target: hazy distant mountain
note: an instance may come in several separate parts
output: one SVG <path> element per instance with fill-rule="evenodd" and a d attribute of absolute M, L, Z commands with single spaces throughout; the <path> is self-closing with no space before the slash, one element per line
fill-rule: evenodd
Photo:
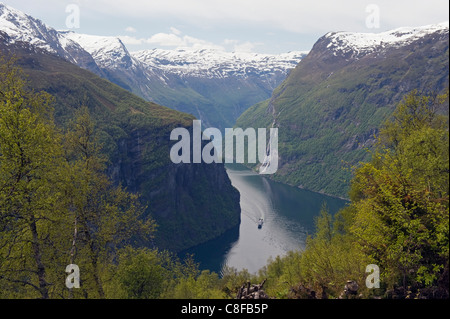
<path fill-rule="evenodd" d="M 221 128 L 233 126 L 238 116 L 250 106 L 269 97 L 274 89 L 285 79 L 289 71 L 294 68 L 306 53 L 302 52 L 292 52 L 284 54 L 273 55 L 250 53 L 238 53 L 222 52 L 210 49 L 198 50 L 181 49 L 175 50 L 165 50 L 156 49 L 136 52 L 131 54 L 146 66 L 149 83 L 149 90 L 143 90 L 142 95 L 149 100 L 153 100 L 170 107 L 190 113 L 202 120 L 206 126 L 212 126 Z"/>
<path fill-rule="evenodd" d="M 123 43 L 117 37 L 105 37 L 79 34 L 72 32 L 60 32 L 63 36 L 77 43 L 93 57 L 102 73 L 100 75 L 138 95 L 148 100 L 185 112 L 192 114 L 203 121 L 206 126 L 212 126 L 221 128 L 233 126 L 238 116 L 250 106 L 257 102 L 267 99 L 275 88 L 285 79 L 290 69 L 294 68 L 306 53 L 302 52 L 293 52 L 277 55 L 273 55 L 249 53 L 231 53 L 208 49 L 198 50 L 187 49 L 167 50 L 157 49 L 134 52 L 129 52 Z"/>
<path fill-rule="evenodd" d="M 371 148 L 381 123 L 387 118 L 404 95 L 414 89 L 424 92 L 434 91 L 439 92 L 448 87 L 449 75 L 449 22 L 440 24 L 414 28 L 402 28 L 378 34 L 342 32 L 332 32 L 325 35 L 316 42 L 311 51 L 290 74 L 286 80 L 274 91 L 271 98 L 248 109 L 237 121 L 237 126 L 242 127 L 252 126 L 263 127 L 274 125 L 279 128 L 279 169 L 272 178 L 295 186 L 339 196 L 347 196 L 350 175 L 349 166 L 370 158 L 366 148 Z"/>

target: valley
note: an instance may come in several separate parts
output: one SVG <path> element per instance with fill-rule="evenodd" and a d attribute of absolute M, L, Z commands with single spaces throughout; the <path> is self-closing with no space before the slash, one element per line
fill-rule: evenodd
<path fill-rule="evenodd" d="M 0 2 L 0 141 L 0 283 L 6 288 L 0 291 L 0 298 L 233 298 L 244 282 L 266 282 L 267 293 L 275 298 L 432 298 L 436 296 L 448 298 L 448 148 L 449 26 L 448 22 L 369 33 L 330 30 L 318 38 L 310 50 L 268 54 L 193 47 L 161 48 L 130 51 L 119 36 L 102 36 L 55 29 L 36 18 Z M 81 290 L 67 290 L 59 271 L 67 262 L 85 265 L 89 279 Z M 245 130 L 248 149 L 232 152 L 231 158 L 217 160 L 217 146 L 226 155 L 234 140 L 220 134 Z M 364 285 L 366 266 L 380 265 L 383 285 L 377 292 Z M 359 295 L 342 295 L 342 287 L 351 280 L 359 283 Z M 234 138 L 245 144 L 243 135 Z M 204 137 L 207 131 L 213 140 Z"/>
<path fill-rule="evenodd" d="M 340 32 L 333 32 L 325 35 L 318 40 L 310 52 L 289 75 L 285 81 L 273 92 L 272 97 L 249 108 L 237 121 L 236 127 L 270 127 L 274 121 L 279 129 L 279 170 L 271 177 L 275 180 L 299 187 L 335 196 L 348 198 L 352 167 L 369 159 L 381 124 L 390 116 L 397 105 L 407 93 L 416 88 L 420 92 L 433 92 L 438 94 L 447 88 L 449 79 L 448 68 L 449 47 L 448 42 L 448 23 L 417 28 L 405 28 L 377 35 Z M 449 110 L 441 109 L 445 113 Z"/>
<path fill-rule="evenodd" d="M 44 90 L 54 96 L 54 119 L 63 131 L 67 128 L 77 109 L 83 106 L 88 107 L 96 123 L 100 142 L 104 145 L 102 152 L 108 159 L 107 175 L 117 184 L 125 187 L 130 191 L 141 194 L 142 202 L 148 207 L 146 215 L 156 219 L 159 225 L 159 232 L 155 239 L 158 246 L 176 251 L 187 248 L 213 238 L 240 223 L 239 194 L 231 185 L 223 165 L 215 164 L 210 165 L 202 164 L 194 166 L 184 165 L 179 166 L 172 163 L 169 156 L 171 144 L 170 133 L 172 129 L 179 126 L 192 130 L 192 116 L 146 101 L 88 71 L 80 68 L 56 56 L 41 52 L 32 52 L 30 57 L 30 47 L 22 43 L 4 46 L 10 41 L 7 36 L 0 33 L 0 49 L 3 54 L 16 56 L 18 64 L 26 73 L 33 88 L 38 91 Z M 206 196 L 210 189 L 216 189 L 216 191 Z"/>
<path fill-rule="evenodd" d="M 254 275 L 270 261 L 279 256 L 284 256 L 290 251 L 296 251 L 305 249 L 307 237 L 312 235 L 315 230 L 315 218 L 325 204 L 333 215 L 348 204 L 347 201 L 301 189 L 272 181 L 264 175 L 260 175 L 239 164 L 227 164 L 226 168 L 233 186 L 240 191 L 241 221 L 240 225 L 228 231 L 217 238 L 187 250 L 180 253 L 181 258 L 187 254 L 193 254 L 200 264 L 200 268 L 222 273 L 228 268 L 234 268 L 240 271 L 245 269 Z M 258 228 L 258 221 L 261 217 L 263 221 L 262 227 Z"/>

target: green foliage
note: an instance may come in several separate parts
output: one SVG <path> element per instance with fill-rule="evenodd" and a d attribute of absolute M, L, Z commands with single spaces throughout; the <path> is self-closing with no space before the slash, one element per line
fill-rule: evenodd
<path fill-rule="evenodd" d="M 436 298 L 448 298 L 449 218 L 449 150 L 448 115 L 442 115 L 439 111 L 448 108 L 448 94 L 424 96 L 414 91 L 399 104 L 392 117 L 384 124 L 377 140 L 377 148 L 372 154 L 372 161 L 356 167 L 351 192 L 351 204 L 332 217 L 324 206 L 317 219 L 315 236 L 308 238 L 305 249 L 298 252 L 289 252 L 286 256 L 273 259 L 260 271 L 260 276 L 267 278 L 267 291 L 269 295 L 284 298 L 340 298 L 347 280 L 354 280 L 359 284 L 358 297 L 369 298 L 377 296 L 393 297 L 394 289 L 401 287 L 403 292 L 398 294 L 397 298 L 419 297 Z M 369 263 L 380 266 L 381 288 L 370 290 L 365 287 L 366 267 Z"/>
<path fill-rule="evenodd" d="M 333 218 L 324 207 L 316 221 L 316 236 L 308 238 L 304 251 L 290 252 L 284 257 L 278 257 L 270 261 L 265 269 L 260 275 L 267 278 L 267 292 L 271 295 L 283 298 L 311 298 L 312 295 L 299 295 L 297 289 L 299 285 L 314 293 L 317 298 L 338 298 L 342 292 L 347 280 L 355 280 L 361 288 L 360 292 L 364 298 L 369 295 L 369 291 L 364 288 L 365 272 L 365 267 L 370 264 L 369 260 L 354 243 L 352 236 L 347 233 L 342 233 L 342 216 Z"/>
<path fill-rule="evenodd" d="M 64 166 L 63 153 L 60 144 L 61 137 L 52 121 L 51 97 L 45 93 L 35 93 L 26 89 L 21 70 L 14 66 L 13 61 L 1 61 L 0 62 L 0 205 L 0 281 L 2 286 L 10 289 L 0 291 L 0 296 L 5 297 L 11 292 L 19 295 L 23 294 L 39 298 L 48 298 L 51 276 L 47 268 L 59 265 L 60 259 L 44 254 L 45 251 L 59 248 L 59 233 L 53 228 L 67 215 L 60 211 L 60 201 L 62 197 L 60 190 Z"/>
<path fill-rule="evenodd" d="M 119 262 L 116 275 L 119 285 L 123 291 L 123 295 L 118 297 L 130 299 L 152 299 L 157 298 L 163 293 L 164 285 L 165 269 L 161 266 L 161 261 L 156 251 L 151 251 L 147 249 L 142 249 L 136 250 L 128 247 L 119 254 Z M 116 289 L 117 285 L 113 287 Z"/>
<path fill-rule="evenodd" d="M 245 283 L 249 281 L 256 282 L 258 279 L 253 275 L 249 273 L 247 269 L 244 269 L 240 271 L 233 267 L 226 266 L 221 270 L 222 278 L 221 283 L 222 289 L 225 293 L 228 298 L 234 298 L 240 287 Z"/>
<path fill-rule="evenodd" d="M 110 264 L 122 244 L 150 239 L 154 230 L 153 220 L 140 218 L 145 208 L 141 206 L 137 196 L 129 193 L 120 187 L 113 186 L 104 173 L 104 160 L 99 153 L 100 146 L 96 138 L 95 127 L 86 108 L 81 108 L 66 135 L 58 130 L 53 120 L 52 98 L 46 93 L 36 93 L 27 89 L 23 74 L 11 61 L 1 61 L 0 80 L 0 270 L 1 298 L 105 297 L 103 283 L 111 277 Z M 72 263 L 78 264 L 83 271 L 81 279 L 83 283 L 82 289 L 75 291 L 68 290 L 65 286 L 65 266 Z"/>
<path fill-rule="evenodd" d="M 316 47 L 299 64 L 279 87 L 275 89 L 270 99 L 252 106 L 238 118 L 236 126 L 244 128 L 249 127 L 266 127 L 274 122 L 279 129 L 279 167 L 277 172 L 269 177 L 277 181 L 340 197 L 348 197 L 352 176 L 351 167 L 357 163 L 370 161 L 371 156 L 367 149 L 373 150 L 375 140 L 374 136 L 382 124 L 392 113 L 404 95 L 408 93 L 410 88 L 416 88 L 421 91 L 435 90 L 441 93 L 448 84 L 448 41 L 436 38 L 414 47 L 414 51 L 409 47 L 383 53 L 382 60 L 371 54 L 361 59 L 345 59 L 324 50 L 326 43 L 318 42 Z"/>
<path fill-rule="evenodd" d="M 139 203 L 139 196 L 113 184 L 106 176 L 107 158 L 101 151 L 103 140 L 127 134 L 121 126 L 99 124 L 103 119 L 92 119 L 89 107 L 80 106 L 74 113 L 73 120 L 67 120 L 64 131 L 58 130 L 53 119 L 52 96 L 28 90 L 20 70 L 10 61 L 1 61 L 0 80 L 0 286 L 0 298 L 234 298 L 242 283 L 266 281 L 264 288 L 269 296 L 279 298 L 340 298 L 346 281 L 355 280 L 360 288 L 357 297 L 370 298 L 375 294 L 387 296 L 395 287 L 403 287 L 407 297 L 433 296 L 448 297 L 449 219 L 449 147 L 448 116 L 440 111 L 448 107 L 448 93 L 438 96 L 423 96 L 414 91 L 404 99 L 381 129 L 371 161 L 355 168 L 350 195 L 352 203 L 333 216 L 323 207 L 317 218 L 315 235 L 308 238 L 305 248 L 270 260 L 256 275 L 230 268 L 224 269 L 222 276 L 199 268 L 192 256 L 182 261 L 167 252 L 141 247 L 152 239 L 156 225 L 150 217 L 143 218 L 145 208 Z M 82 288 L 69 290 L 65 286 L 65 265 L 75 263 L 81 267 Z M 366 266 L 373 263 L 381 268 L 382 292 L 365 288 Z M 131 115 L 127 106 L 121 105 L 116 115 L 126 117 L 134 127 L 150 125 L 156 118 Z M 208 208 L 205 184 L 194 189 Z M 162 112 L 161 120 L 173 124 L 171 116 L 164 117 L 164 111 L 155 107 L 155 112 Z M 211 208 L 219 210 L 227 202 L 219 202 Z M 257 116 L 262 109 L 247 111 Z"/>
<path fill-rule="evenodd" d="M 373 161 L 362 165 L 356 171 L 352 186 L 352 204 L 356 212 L 351 231 L 366 254 L 372 256 L 383 270 L 383 278 L 391 288 L 399 284 L 405 288 L 410 286 L 415 289 L 441 286 L 448 268 L 449 194 L 449 152 L 448 117 L 437 114 L 436 110 L 443 104 L 448 106 L 448 93 L 441 96 L 420 96 L 415 91 L 404 99 L 380 133 L 379 148 L 373 155 Z"/>
<path fill-rule="evenodd" d="M 197 264 L 194 261 L 191 256 L 182 261 L 166 251 L 151 250 L 146 248 L 141 248 L 137 249 L 129 246 L 119 251 L 119 260 L 114 279 L 107 285 L 107 298 L 151 299 L 158 298 L 183 299 L 219 299 L 226 297 L 221 285 L 222 281 L 216 273 L 212 273 L 206 270 L 200 271 Z"/>
<path fill-rule="evenodd" d="M 128 191 L 139 194 L 140 201 L 146 206 L 145 216 L 154 219 L 159 226 L 152 243 L 159 247 L 176 251 L 180 251 L 211 239 L 239 223 L 239 192 L 231 186 L 223 165 L 198 165 L 181 167 L 172 163 L 169 156 L 171 147 L 170 134 L 174 127 L 191 127 L 194 117 L 144 100 L 82 68 L 48 54 L 33 54 L 33 60 L 28 59 L 29 52 L 25 52 L 20 55 L 17 63 L 23 67 L 34 90 L 49 92 L 54 97 L 55 121 L 58 127 L 66 131 L 73 130 L 74 126 L 73 120 L 83 108 L 89 109 L 90 119 L 95 125 L 95 135 L 97 145 L 101 145 L 101 154 L 96 154 L 106 160 L 106 173 L 115 185 L 123 185 Z M 220 193 L 210 191 L 222 185 L 226 190 Z M 186 183 L 180 184 L 174 181 L 181 177 L 186 178 Z M 212 210 L 205 212 L 209 204 Z M 200 180 L 206 184 L 200 186 Z M 199 192 L 191 191 L 195 187 Z M 64 148 L 70 147 L 68 142 Z"/>
<path fill-rule="evenodd" d="M 131 113 L 128 104 L 134 100 L 114 103 L 117 107 L 108 124 L 99 109 L 96 118 L 91 117 L 93 96 L 82 99 L 90 106 L 79 105 L 67 118 L 61 116 L 63 130 L 58 130 L 53 118 L 52 101 L 60 108 L 60 95 L 55 98 L 46 93 L 35 93 L 29 90 L 21 72 L 12 61 L 2 62 L 0 76 L 0 284 L 0 298 L 224 298 L 226 294 L 221 285 L 222 281 L 216 273 L 201 272 L 192 257 L 181 262 L 169 252 L 138 247 L 150 246 L 156 225 L 148 215 L 144 216 L 145 208 L 140 203 L 138 195 L 130 193 L 120 186 L 115 186 L 104 173 L 109 160 L 103 151 L 102 141 L 110 139 L 116 141 L 124 136 L 126 127 L 116 125 L 119 117 L 133 128 L 160 127 L 167 133 L 175 123 L 189 124 L 190 117 L 178 118 L 178 113 L 152 104 L 143 104 L 138 99 Z M 69 289 L 65 286 L 66 266 L 73 263 L 80 267 L 81 289 Z M 154 152 L 161 144 L 153 142 L 146 146 L 152 148 L 143 153 L 161 155 L 162 151 Z M 227 205 L 226 200 L 210 207 L 220 212 Z M 161 164 L 165 162 L 149 155 L 148 162 Z M 103 97 L 118 99 L 108 91 Z M 71 82 L 74 90 L 79 82 Z M 88 78 L 84 84 L 91 85 Z M 214 201 L 211 195 L 207 201 Z M 64 94 L 64 89 L 56 93 Z"/>
<path fill-rule="evenodd" d="M 219 287 L 220 280 L 217 273 L 212 273 L 208 270 L 203 270 L 199 276 L 195 278 L 191 276 L 186 278 L 182 278 L 178 284 L 175 287 L 171 297 L 177 299 L 224 299 L 224 293 L 220 289 L 220 285 Z"/>

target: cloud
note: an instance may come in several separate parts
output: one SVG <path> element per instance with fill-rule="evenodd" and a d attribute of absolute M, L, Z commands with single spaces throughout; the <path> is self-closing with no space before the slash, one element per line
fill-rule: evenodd
<path fill-rule="evenodd" d="M 207 49 L 225 50 L 224 46 L 217 45 L 211 42 L 186 35 L 187 36 L 183 36 L 184 45 L 185 47 L 189 47 L 195 49 L 202 49 L 209 48 Z"/>
<path fill-rule="evenodd" d="M 256 46 L 261 45 L 263 44 L 261 43 L 255 43 L 247 41 L 243 43 L 239 43 L 234 46 L 234 51 L 237 52 L 253 52 Z"/>
<path fill-rule="evenodd" d="M 126 45 L 141 45 L 145 43 L 145 39 L 142 39 L 127 35 L 121 35 L 117 37 Z"/>
<path fill-rule="evenodd" d="M 137 31 L 136 29 L 130 26 L 129 26 L 125 28 L 125 31 L 128 32 L 132 33 L 136 33 Z"/>
<path fill-rule="evenodd" d="M 234 39 L 227 39 L 223 40 L 221 45 L 195 37 L 187 35 L 183 35 L 181 31 L 173 27 L 170 28 L 171 33 L 166 33 L 162 32 L 154 34 L 148 38 L 142 38 L 126 35 L 118 36 L 126 45 L 139 45 L 150 44 L 156 47 L 178 48 L 203 49 L 213 49 L 222 51 L 243 52 L 253 52 L 256 47 L 264 45 L 263 43 L 259 42 L 241 41 Z"/>
<path fill-rule="evenodd" d="M 181 33 L 182 32 L 174 27 L 170 27 L 171 32 L 176 35 L 180 35 Z"/>
<path fill-rule="evenodd" d="M 172 33 L 157 33 L 148 38 L 139 38 L 126 35 L 118 37 L 127 45 L 134 45 L 151 44 L 158 47 L 180 48 L 203 49 L 207 48 L 212 49 L 221 50 L 225 50 L 224 47 L 205 40 L 194 37 L 187 35 L 181 35 L 181 31 L 175 28 L 171 28 Z"/>
<path fill-rule="evenodd" d="M 214 46 L 211 41 L 230 50 L 259 50 L 272 51 L 304 49 L 310 48 L 319 37 L 330 31 L 381 32 L 404 26 L 418 26 L 449 21 L 449 2 L 444 0 L 348 0 L 344 1 L 328 0 L 198 0 L 75 0 L 80 7 L 82 33 L 125 34 L 121 39 L 128 44 L 156 45 L 172 48 L 179 45 L 192 47 L 201 46 Z M 66 2 L 55 0 L 0 0 L 39 19 L 56 28 L 64 28 Z M 369 14 L 366 9 L 369 4 L 376 4 L 380 10 L 380 29 L 367 29 L 366 20 Z M 240 40 L 234 43 L 223 43 L 226 37 Z M 139 32 L 133 32 L 125 26 L 134 26 Z M 183 30 L 189 34 L 195 33 L 195 37 L 184 36 Z M 256 41 L 264 41 L 265 46 L 261 47 Z M 182 30 L 173 26 L 183 26 Z"/>
<path fill-rule="evenodd" d="M 97 0 L 89 2 L 89 7 L 103 13 L 114 15 L 147 19 L 151 18 L 162 19 L 167 18 L 185 23 L 202 27 L 246 26 L 257 28 L 261 26 L 268 26 L 273 30 L 281 30 L 299 33 L 323 33 L 335 30 L 360 31 L 366 31 L 365 20 L 367 16 L 366 6 L 375 2 L 381 9 L 380 21 L 382 29 L 388 29 L 403 26 L 416 26 L 440 22 L 448 20 L 448 2 L 441 0 L 393 0 L 349 0 L 345 1 L 325 0 L 318 1 L 314 0 L 274 0 L 207 0 L 154 0 L 150 1 L 138 0 L 133 1 L 125 0 L 108 1 L 104 0 Z M 177 35 L 174 29 L 171 33 Z"/>
<path fill-rule="evenodd" d="M 257 46 L 261 46 L 265 44 L 264 43 L 258 42 L 252 42 L 248 41 L 242 42 L 238 40 L 234 39 L 226 39 L 223 41 L 223 45 L 227 47 L 230 50 L 234 52 L 254 52 L 254 50 Z"/>
<path fill-rule="evenodd" d="M 185 46 L 185 41 L 179 36 L 175 34 L 171 33 L 172 34 L 166 33 L 158 33 L 153 35 L 145 41 L 146 43 L 159 45 L 160 46 L 177 47 L 181 46 Z"/>

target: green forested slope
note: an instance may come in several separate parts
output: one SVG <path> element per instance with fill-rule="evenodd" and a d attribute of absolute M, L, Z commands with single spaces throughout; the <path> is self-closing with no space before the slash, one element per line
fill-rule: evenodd
<path fill-rule="evenodd" d="M 296 186 L 341 197 L 347 197 L 351 175 L 350 167 L 371 157 L 366 150 L 372 146 L 381 123 L 391 114 L 403 95 L 414 89 L 424 92 L 440 92 L 448 86 L 448 31 L 447 34 L 431 34 L 405 46 L 395 47 L 354 58 L 350 53 L 346 55 L 334 54 L 328 47 L 328 39 L 324 37 L 318 40 L 308 56 L 304 58 L 283 83 L 274 92 L 271 99 L 253 106 L 238 119 L 236 127 L 267 127 L 273 124 L 279 128 L 279 168 L 273 179 Z"/>
<path fill-rule="evenodd" d="M 55 121 L 61 128 L 65 128 L 74 117 L 74 112 L 82 106 L 87 106 L 97 127 L 102 151 L 108 158 L 107 173 L 116 184 L 120 184 L 129 191 L 141 194 L 142 202 L 148 206 L 146 213 L 154 218 L 159 226 L 155 242 L 160 247 L 178 251 L 216 237 L 228 229 L 237 225 L 240 219 L 239 194 L 231 185 L 223 165 L 175 165 L 170 160 L 170 133 L 173 128 L 181 126 L 192 127 L 192 116 L 146 101 L 111 83 L 91 73 L 52 55 L 30 51 L 29 47 L 19 44 L 7 47 L 2 45 L 2 53 L 17 56 L 17 65 L 24 69 L 31 87 L 36 91 L 45 91 L 52 95 Z"/>

